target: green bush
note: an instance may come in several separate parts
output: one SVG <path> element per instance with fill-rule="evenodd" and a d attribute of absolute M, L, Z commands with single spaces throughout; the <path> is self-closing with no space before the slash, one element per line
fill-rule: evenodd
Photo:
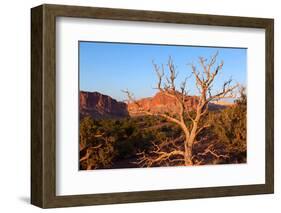
<path fill-rule="evenodd" d="M 210 130 L 216 135 L 218 140 L 220 144 L 222 144 L 224 148 L 224 152 L 230 154 L 230 161 L 245 162 L 246 158 L 247 145 L 246 141 L 247 137 L 247 123 L 246 119 L 247 113 L 247 102 L 246 95 L 243 90 L 241 93 L 241 98 L 236 101 L 236 105 L 220 111 L 221 112 L 213 112 L 209 114 L 209 122 L 211 126 Z"/>
<path fill-rule="evenodd" d="M 112 165 L 112 161 L 115 155 L 114 145 L 115 141 L 115 138 L 109 135 L 105 132 L 105 128 L 98 122 L 89 117 L 87 117 L 80 121 L 80 160 L 83 159 L 85 160 L 80 161 L 80 168 L 83 169 L 104 168 L 108 168 Z"/>

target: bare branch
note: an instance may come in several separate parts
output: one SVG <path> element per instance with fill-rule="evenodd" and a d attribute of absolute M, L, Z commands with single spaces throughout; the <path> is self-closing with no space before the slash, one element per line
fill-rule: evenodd
<path fill-rule="evenodd" d="M 179 150 L 178 151 L 179 147 L 175 145 L 176 141 L 165 139 L 167 140 L 160 141 L 159 145 L 158 143 L 152 142 L 153 148 L 152 146 L 152 150 L 148 152 L 149 153 L 143 152 L 137 153 L 138 159 L 138 161 L 134 163 L 144 167 L 148 167 L 160 165 L 170 165 L 170 163 L 174 163 L 182 165 L 184 164 L 184 162 L 183 158 L 184 152 Z M 168 151 L 164 151 L 166 147 L 171 145 L 175 146 L 176 150 Z"/>
<path fill-rule="evenodd" d="M 219 73 L 220 69 L 221 71 L 224 63 L 223 61 L 220 63 L 221 64 L 217 66 L 214 72 L 210 74 L 207 82 L 207 86 L 210 87 L 218 73 Z"/>
<path fill-rule="evenodd" d="M 203 130 L 210 127 L 210 125 L 208 124 L 203 125 L 201 128 L 200 128 L 197 130 L 196 135 L 197 135 Z"/>
<path fill-rule="evenodd" d="M 196 85 L 197 85 L 199 89 L 202 85 L 203 85 L 203 81 L 201 79 L 199 75 L 199 72 L 197 72 L 196 67 L 192 64 L 191 63 L 192 72 L 195 77 L 196 81 Z M 200 88 L 199 91 L 201 94 L 201 92 Z"/>
<path fill-rule="evenodd" d="M 175 91 L 175 80 L 177 77 L 178 73 L 176 73 L 176 71 L 175 66 L 171 57 L 169 57 L 168 63 L 169 73 L 170 71 L 169 79 L 167 78 L 168 80 L 167 81 L 170 86 L 170 88 L 171 90 Z"/>
<path fill-rule="evenodd" d="M 160 70 L 159 66 L 153 62 L 152 63 L 154 67 L 154 69 L 157 75 L 158 79 L 157 89 L 161 89 L 162 85 L 162 80 L 164 76 L 164 67 L 162 64 L 162 69 Z"/>
<path fill-rule="evenodd" d="M 202 117 L 206 114 L 208 113 L 209 109 L 209 105 L 207 101 L 206 101 L 204 105 L 203 106 L 203 110 L 200 115 Z"/>
<path fill-rule="evenodd" d="M 183 102 L 185 97 L 187 94 L 186 89 L 187 79 L 188 79 L 187 76 L 181 84 L 180 87 L 183 100 Z"/>
<path fill-rule="evenodd" d="M 229 158 L 229 155 L 224 154 L 220 154 L 216 153 L 215 148 L 214 150 L 214 145 L 212 144 L 208 146 L 204 151 L 205 152 L 195 154 L 198 156 L 207 156 L 205 155 L 210 154 L 216 158 L 225 158 L 223 159 Z M 197 156 L 192 156 L 195 157 Z"/>
<path fill-rule="evenodd" d="M 216 61 L 218 54 L 218 50 L 211 58 L 211 59 L 208 65 L 208 68 L 207 71 L 209 75 L 211 71 L 211 67 L 216 63 Z M 210 79 L 210 76 L 209 77 Z"/>
<path fill-rule="evenodd" d="M 208 69 L 206 65 L 205 66 L 205 62 L 208 60 L 203 57 L 199 57 L 199 62 L 201 65 L 203 69 L 204 74 L 206 75 L 207 79 L 209 78 L 209 74 L 210 74 L 208 71 Z M 201 79 L 204 83 L 205 80 L 203 75 L 202 75 Z"/>
<path fill-rule="evenodd" d="M 224 82 L 223 86 L 221 91 L 218 92 L 214 95 L 209 96 L 208 101 L 217 100 L 224 98 L 235 98 L 236 96 L 236 94 L 234 94 L 235 89 L 239 87 L 239 84 L 236 84 L 232 86 L 231 83 L 232 83 L 232 79 L 230 78 L 228 81 Z"/>
<path fill-rule="evenodd" d="M 194 122 L 195 120 L 194 119 L 191 115 L 189 111 L 185 111 L 186 116 L 192 121 Z"/>
<path fill-rule="evenodd" d="M 87 148 L 86 153 L 86 155 L 84 157 L 80 158 L 80 162 L 81 162 L 88 159 L 92 153 L 98 149 L 103 145 L 101 144 L 100 143 L 99 145 L 92 147 Z"/>

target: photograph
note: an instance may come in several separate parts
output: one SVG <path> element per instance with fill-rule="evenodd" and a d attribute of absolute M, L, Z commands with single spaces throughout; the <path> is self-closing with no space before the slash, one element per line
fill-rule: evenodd
<path fill-rule="evenodd" d="M 229 47 L 195 46 L 171 44 L 152 44 L 91 41 L 78 41 L 79 111 L 78 113 L 79 119 L 79 170 L 115 169 L 130 168 L 183 166 L 206 166 L 222 164 L 247 164 L 247 48 L 237 47 Z"/>

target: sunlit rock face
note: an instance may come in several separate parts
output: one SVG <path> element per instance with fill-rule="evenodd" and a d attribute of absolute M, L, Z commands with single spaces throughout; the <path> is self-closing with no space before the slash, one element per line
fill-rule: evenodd
<path fill-rule="evenodd" d="M 102 119 L 119 118 L 128 117 L 129 115 L 127 108 L 127 104 L 122 102 L 119 102 L 109 96 L 102 94 L 98 92 L 87 92 L 81 91 L 80 94 L 80 105 L 79 103 L 80 111 L 80 119 L 87 116 L 90 116 L 95 119 Z"/>

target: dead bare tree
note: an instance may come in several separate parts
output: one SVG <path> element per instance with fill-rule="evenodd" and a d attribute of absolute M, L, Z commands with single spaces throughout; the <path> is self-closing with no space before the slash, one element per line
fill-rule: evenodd
<path fill-rule="evenodd" d="M 192 151 L 193 145 L 196 140 L 196 136 L 204 129 L 208 127 L 208 124 L 202 124 L 201 118 L 208 113 L 208 104 L 212 101 L 217 101 L 223 98 L 235 98 L 234 92 L 238 85 L 239 84 L 232 85 L 232 80 L 231 78 L 227 81 L 223 83 L 221 90 L 214 93 L 211 91 L 216 77 L 221 72 L 223 65 L 223 61 L 217 65 L 216 64 L 218 53 L 217 51 L 209 60 L 203 57 L 199 57 L 199 63 L 202 70 L 198 70 L 194 64 L 191 64 L 191 75 L 193 75 L 195 79 L 195 83 L 198 91 L 198 103 L 196 107 L 194 115 L 187 109 L 186 104 L 188 93 L 186 88 L 188 78 L 185 78 L 181 84 L 179 89 L 176 88 L 177 71 L 175 66 L 171 57 L 169 58 L 167 66 L 169 73 L 166 77 L 163 64 L 161 67 L 154 63 L 153 66 L 158 78 L 157 87 L 156 89 L 165 95 L 176 100 L 179 110 L 173 114 L 165 113 L 158 113 L 152 112 L 148 109 L 143 109 L 141 105 L 135 99 L 132 93 L 127 90 L 124 91 L 127 95 L 130 102 L 137 104 L 139 109 L 144 113 L 148 115 L 159 116 L 165 118 L 166 120 L 176 124 L 181 128 L 185 136 L 182 149 L 175 148 L 170 152 L 161 150 L 161 149 L 157 144 L 153 144 L 154 148 L 154 158 L 149 157 L 143 153 L 140 153 L 140 162 L 143 163 L 145 162 L 147 166 L 151 166 L 153 163 L 163 161 L 164 159 L 168 160 L 175 159 L 182 162 L 186 166 L 194 164 L 192 158 L 193 154 Z"/>

